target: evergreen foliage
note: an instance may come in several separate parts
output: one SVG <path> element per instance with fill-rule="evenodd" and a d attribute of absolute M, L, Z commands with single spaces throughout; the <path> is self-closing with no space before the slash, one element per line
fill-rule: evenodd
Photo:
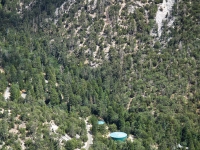
<path fill-rule="evenodd" d="M 27 0 L 20 4 L 18 0 L 0 0 L 0 7 L 0 110 L 0 143 L 2 149 L 11 148 L 20 149 L 20 140 L 23 140 L 27 149 L 70 149 L 81 148 L 87 139 L 85 126 L 85 122 L 78 118 L 91 116 L 92 131 L 94 142 L 90 149 L 101 149 L 122 150 L 131 149 L 135 150 L 152 149 L 174 149 L 179 144 L 190 149 L 200 149 L 200 129 L 199 125 L 200 119 L 200 106 L 199 102 L 200 94 L 200 53 L 199 49 L 200 31 L 199 21 L 200 7 L 200 0 L 186 1 L 176 1 L 173 8 L 172 15 L 175 21 L 171 28 L 164 22 L 161 37 L 151 36 L 151 32 L 158 30 L 154 19 L 157 11 L 157 4 L 162 3 L 162 0 L 148 1 L 143 0 L 134 2 L 129 0 L 123 1 L 109 1 L 101 0 L 86 2 L 78 0 L 74 1 L 54 0 Z M 110 132 L 119 130 L 135 136 L 133 142 L 127 141 L 121 144 L 106 137 L 107 131 L 106 126 L 98 127 L 97 123 L 98 117 L 104 119 Z M 52 122 L 59 126 L 58 134 L 51 133 L 46 123 Z M 67 133 L 72 138 L 61 146 L 59 142 L 60 136 Z M 10 90 L 10 98 L 5 101 L 3 94 L 8 86 Z M 134 6 L 134 13 L 129 10 L 130 6 Z M 26 98 L 21 97 L 22 92 L 26 93 Z M 60 7 L 64 3 L 65 12 Z M 76 139 L 76 134 L 80 135 L 80 139 Z M 13 130 L 18 130 L 16 134 Z"/>

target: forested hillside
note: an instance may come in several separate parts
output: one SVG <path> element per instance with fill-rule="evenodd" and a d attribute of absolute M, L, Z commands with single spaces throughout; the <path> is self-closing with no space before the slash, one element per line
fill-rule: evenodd
<path fill-rule="evenodd" d="M 181 149 L 198 150 L 200 146 L 200 53 L 200 0 L 74 0 L 0 0 L 0 149 L 65 149 L 69 150 L 76 149 L 84 149 L 84 144 L 87 140 L 86 125 L 84 119 L 90 116 L 91 129 L 94 140 L 89 150 L 166 150 Z M 114 131 L 122 131 L 133 137 L 133 141 L 129 139 L 125 142 L 115 142 L 106 135 Z M 105 126 L 100 127 L 96 124 L 98 119 L 102 119 L 106 122 Z"/>

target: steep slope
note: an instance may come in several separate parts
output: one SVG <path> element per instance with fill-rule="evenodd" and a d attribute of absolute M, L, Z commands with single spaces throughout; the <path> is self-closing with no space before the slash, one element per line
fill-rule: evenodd
<path fill-rule="evenodd" d="M 163 23 L 165 20 L 170 18 L 170 17 L 172 18 L 171 14 L 172 12 L 172 8 L 175 2 L 174 0 L 163 0 L 163 3 L 159 4 L 157 13 L 156 14 L 156 22 L 158 25 L 158 36 L 162 36 L 161 35 L 162 30 L 161 30 Z M 173 19 L 171 19 L 168 24 L 168 28 L 169 27 L 173 24 Z"/>
<path fill-rule="evenodd" d="M 96 115 L 92 118 L 101 118 L 107 123 L 109 131 L 123 131 L 134 136 L 133 142 L 116 143 L 106 137 L 106 126 L 98 127 L 96 121 L 92 121 L 92 132 L 94 139 L 91 149 L 122 149 L 136 149 L 140 150 L 147 149 L 173 149 L 180 148 L 199 149 L 199 127 L 200 113 L 199 100 L 200 94 L 199 75 L 200 58 L 199 49 L 200 29 L 199 24 L 200 4 L 199 0 L 190 1 L 154 0 L 120 0 L 116 1 L 102 0 L 93 0 L 87 1 L 73 0 L 67 1 L 63 0 L 7 1 L 2 1 L 0 7 L 0 66 L 1 70 L 0 77 L 0 100 L 2 108 L 0 130 L 2 149 L 20 147 L 21 142 L 23 148 L 32 149 L 70 149 L 81 148 L 87 140 L 86 125 L 78 118 Z M 59 127 L 55 134 L 49 132 L 49 127 L 43 123 L 49 123 L 55 120 L 55 125 Z M 67 134 L 71 136 L 71 140 L 59 144 L 59 138 Z M 5 101 L 3 94 L 8 86 L 10 89 L 10 98 Z M 24 99 L 20 95 L 20 91 L 25 91 L 27 95 Z M 80 139 L 76 138 L 76 134 L 80 135 Z M 10 120 L 11 124 L 7 124 Z"/>

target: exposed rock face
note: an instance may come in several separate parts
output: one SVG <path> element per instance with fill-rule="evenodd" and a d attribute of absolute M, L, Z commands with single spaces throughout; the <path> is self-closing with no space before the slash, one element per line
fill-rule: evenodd
<path fill-rule="evenodd" d="M 5 93 L 4 92 L 4 97 L 6 100 L 10 98 L 10 87 L 7 87 Z"/>
<path fill-rule="evenodd" d="M 135 9 L 133 5 L 130 5 L 128 8 L 128 13 L 134 13 Z"/>
<path fill-rule="evenodd" d="M 175 0 L 163 0 L 163 3 L 159 4 L 158 6 L 158 10 L 156 16 L 156 22 L 158 26 L 158 35 L 160 38 L 162 31 L 162 23 L 163 21 L 168 19 L 171 14 L 172 8 L 175 2 Z M 173 24 L 173 20 L 170 20 L 170 23 L 167 25 L 171 25 Z"/>

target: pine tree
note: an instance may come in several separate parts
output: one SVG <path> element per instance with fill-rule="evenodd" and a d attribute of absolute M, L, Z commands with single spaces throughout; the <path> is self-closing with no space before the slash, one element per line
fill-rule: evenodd
<path fill-rule="evenodd" d="M 52 88 L 49 90 L 50 94 L 50 101 L 51 105 L 54 105 L 52 106 L 57 105 L 61 102 L 60 101 L 57 91 L 53 88 Z"/>
<path fill-rule="evenodd" d="M 10 90 L 10 94 L 11 92 L 10 98 L 12 101 L 16 101 L 20 98 L 21 94 L 20 93 L 19 86 L 16 84 L 12 84 Z"/>

